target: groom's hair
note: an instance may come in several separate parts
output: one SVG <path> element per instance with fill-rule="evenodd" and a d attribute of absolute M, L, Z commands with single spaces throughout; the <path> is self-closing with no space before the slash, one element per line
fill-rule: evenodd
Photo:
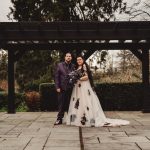
<path fill-rule="evenodd" d="M 73 57 L 72 53 L 68 51 L 69 52 L 65 52 L 63 56 L 64 59 L 67 54 L 68 54 L 72 55 L 70 56 Z"/>

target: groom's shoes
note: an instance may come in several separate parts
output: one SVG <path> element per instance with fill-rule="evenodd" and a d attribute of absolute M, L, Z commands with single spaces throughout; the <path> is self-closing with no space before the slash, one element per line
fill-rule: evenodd
<path fill-rule="evenodd" d="M 62 119 L 57 119 L 55 123 L 54 124 L 54 125 L 58 125 L 62 124 Z"/>

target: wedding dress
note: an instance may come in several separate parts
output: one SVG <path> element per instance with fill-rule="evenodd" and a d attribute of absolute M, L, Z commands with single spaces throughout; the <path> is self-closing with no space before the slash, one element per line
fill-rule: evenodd
<path fill-rule="evenodd" d="M 69 108 L 68 113 L 66 117 L 66 124 L 68 125 L 72 125 L 86 127 L 94 127 L 109 126 L 113 126 L 128 125 L 130 122 L 126 120 L 119 119 L 115 119 L 107 118 L 104 113 L 99 100 L 94 90 L 92 88 L 89 79 L 85 81 L 83 81 L 77 82 L 74 87 L 72 93 Z"/>

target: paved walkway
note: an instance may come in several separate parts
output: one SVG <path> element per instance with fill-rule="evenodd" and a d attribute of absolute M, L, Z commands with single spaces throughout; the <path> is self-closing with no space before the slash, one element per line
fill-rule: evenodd
<path fill-rule="evenodd" d="M 115 118 L 120 118 L 130 120 L 131 124 L 127 126 L 115 127 L 86 128 L 82 128 L 70 126 L 66 126 L 65 124 L 58 126 L 52 126 L 56 118 L 56 112 L 21 112 L 14 114 L 9 114 L 2 112 L 0 115 L 0 150 L 150 150 L 150 113 L 144 114 L 140 112 L 105 112 L 108 117 Z"/>

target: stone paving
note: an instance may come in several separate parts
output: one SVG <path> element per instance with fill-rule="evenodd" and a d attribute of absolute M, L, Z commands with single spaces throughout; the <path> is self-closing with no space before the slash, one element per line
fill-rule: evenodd
<path fill-rule="evenodd" d="M 18 112 L 15 114 L 8 114 L 4 112 L 0 112 L 0 150 L 150 150 L 150 113 L 144 113 L 135 111 L 131 112 L 118 111 L 114 112 L 105 112 L 106 116 L 112 118 L 120 118 L 130 120 L 131 124 L 127 126 L 113 127 L 86 128 L 82 128 L 73 126 L 66 126 L 65 123 L 63 125 L 55 126 L 53 125 L 56 119 L 57 112 Z"/>

